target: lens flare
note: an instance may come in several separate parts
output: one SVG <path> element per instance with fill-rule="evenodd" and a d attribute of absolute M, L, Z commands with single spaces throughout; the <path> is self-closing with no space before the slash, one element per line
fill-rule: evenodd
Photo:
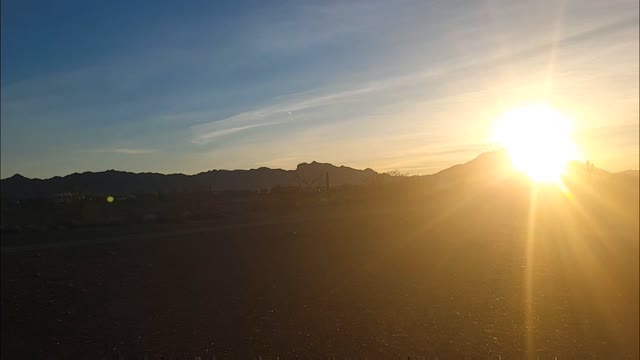
<path fill-rule="evenodd" d="M 569 161 L 578 158 L 578 153 L 572 138 L 572 124 L 565 116 L 545 105 L 536 105 L 514 109 L 505 113 L 495 124 L 493 135 L 493 140 L 506 148 L 511 158 L 514 168 L 526 174 L 536 182 L 552 182 L 559 183 Z"/>

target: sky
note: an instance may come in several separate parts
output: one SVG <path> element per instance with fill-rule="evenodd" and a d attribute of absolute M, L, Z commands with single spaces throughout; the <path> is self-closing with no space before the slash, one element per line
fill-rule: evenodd
<path fill-rule="evenodd" d="M 43 178 L 85 171 L 114 170 L 192 174 L 213 169 L 245 169 L 266 166 L 292 170 L 298 163 L 316 161 L 383 171 L 394 169 L 411 174 L 429 174 L 468 160 L 497 146 L 490 141 L 492 124 L 507 110 L 534 103 L 547 103 L 571 119 L 581 156 L 610 172 L 639 168 L 639 9 L 638 0 L 522 1 L 258 1 L 48 1 L 2 0 L 1 5 L 1 178 L 15 174 Z"/>

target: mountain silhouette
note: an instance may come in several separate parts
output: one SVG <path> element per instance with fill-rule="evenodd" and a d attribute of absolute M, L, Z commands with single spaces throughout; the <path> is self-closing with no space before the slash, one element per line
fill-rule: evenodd
<path fill-rule="evenodd" d="M 288 187 L 292 186 L 306 188 L 324 186 L 327 173 L 332 186 L 351 185 L 361 185 L 372 181 L 379 174 L 371 169 L 359 170 L 343 166 L 338 167 L 327 163 L 312 162 L 299 164 L 295 170 L 272 169 L 264 167 L 247 170 L 213 170 L 193 175 L 178 174 L 136 173 L 112 170 L 97 172 L 74 173 L 63 177 L 58 176 L 47 179 L 30 179 L 18 174 L 0 181 L 2 197 L 15 199 L 35 197 L 45 197 L 63 193 L 108 194 L 112 195 L 144 193 L 191 191 L 198 190 L 209 191 L 269 189 L 275 187 Z"/>
<path fill-rule="evenodd" d="M 430 180 L 439 184 L 453 185 L 470 184 L 474 184 L 490 182 L 512 172 L 508 155 L 504 149 L 480 154 L 474 159 L 463 164 L 459 164 L 443 170 L 435 174 L 430 176 Z"/>
<path fill-rule="evenodd" d="M 18 174 L 0 181 L 2 197 L 16 199 L 35 197 L 46 197 L 62 193 L 106 194 L 115 195 L 145 193 L 191 191 L 257 190 L 278 187 L 289 187 L 312 188 L 324 187 L 327 173 L 331 186 L 370 184 L 379 180 L 389 182 L 391 176 L 379 173 L 369 168 L 362 170 L 315 161 L 310 163 L 301 163 L 293 170 L 273 169 L 264 167 L 247 170 L 213 170 L 193 175 L 178 174 L 136 173 L 112 170 L 97 172 L 74 173 L 63 177 L 58 176 L 47 179 L 30 179 Z M 481 154 L 471 161 L 456 165 L 431 175 L 415 176 L 424 184 L 452 186 L 474 184 L 487 184 L 513 174 L 508 155 L 504 149 Z M 616 173 L 611 173 L 596 167 L 591 174 L 596 178 L 614 180 L 630 184 L 638 183 L 638 170 L 632 170 Z M 572 162 L 567 169 L 571 173 L 580 175 L 586 171 L 584 163 Z"/>

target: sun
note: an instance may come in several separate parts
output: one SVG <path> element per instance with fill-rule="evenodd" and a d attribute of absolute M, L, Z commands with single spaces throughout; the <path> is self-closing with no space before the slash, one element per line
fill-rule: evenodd
<path fill-rule="evenodd" d="M 505 113 L 495 124 L 493 135 L 493 140 L 503 146 L 508 152 L 515 169 L 521 171 L 537 182 L 559 183 L 569 161 L 577 158 L 577 150 L 572 138 L 572 124 L 566 116 L 546 105 L 532 105 L 511 110 Z"/>

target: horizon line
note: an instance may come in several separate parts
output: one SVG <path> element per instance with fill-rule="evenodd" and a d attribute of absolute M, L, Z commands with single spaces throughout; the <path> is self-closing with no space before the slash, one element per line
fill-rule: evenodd
<path fill-rule="evenodd" d="M 139 172 L 113 169 L 108 169 L 97 171 L 77 171 L 64 175 L 57 175 L 46 178 L 33 177 L 33 178 L 24 176 L 19 173 L 16 173 L 8 177 L 0 178 L 0 181 L 8 180 L 16 176 L 32 180 L 48 180 L 56 178 L 64 178 L 73 175 L 78 174 L 114 172 L 126 173 L 139 175 L 146 174 L 151 174 L 167 176 L 174 175 L 195 176 L 214 171 L 247 171 L 264 169 L 288 171 L 296 171 L 299 166 L 305 164 L 315 164 L 330 165 L 339 168 L 349 168 L 355 170 L 362 171 L 371 170 L 379 174 L 384 174 L 390 170 L 381 172 L 371 167 L 367 167 L 363 169 L 345 165 L 339 165 L 328 162 L 313 161 L 298 163 L 294 169 L 287 169 L 276 167 L 261 166 L 259 167 L 246 169 L 213 169 L 192 173 L 182 173 L 180 172 L 166 173 L 150 171 L 141 171 Z M 429 176 L 437 174 L 454 166 L 461 165 L 472 161 L 485 154 L 497 153 L 505 150 L 499 149 L 497 150 L 482 152 L 467 161 L 454 164 L 432 173 L 422 174 L 415 174 L 411 175 L 407 174 L 401 176 L 411 177 L 418 176 Z M 635 169 L 631 168 L 615 172 L 611 172 L 600 167 L 599 169 L 615 174 L 630 171 L 640 171 L 640 169 Z M 571 162 L 581 163 L 584 161 L 576 160 L 571 160 Z"/>

